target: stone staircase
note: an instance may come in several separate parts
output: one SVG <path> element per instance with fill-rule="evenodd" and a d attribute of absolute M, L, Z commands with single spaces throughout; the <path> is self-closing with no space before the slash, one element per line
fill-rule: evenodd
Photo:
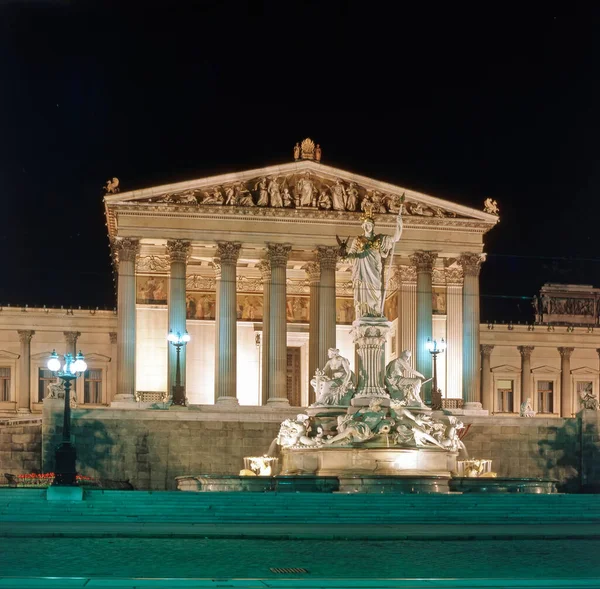
<path fill-rule="evenodd" d="M 552 525 L 586 526 L 600 524 L 600 495 L 464 494 L 369 495 L 361 494 L 284 493 L 202 493 L 86 490 L 83 501 L 45 501 L 46 489 L 25 489 L 1 488 L 0 493 L 0 528 L 15 527 L 19 522 L 91 524 L 97 523 L 132 524 L 164 524 L 224 526 L 251 524 L 255 526 L 283 525 L 292 526 L 364 526 L 368 527 L 409 525 L 448 526 L 501 526 L 512 525 L 529 526 Z"/>

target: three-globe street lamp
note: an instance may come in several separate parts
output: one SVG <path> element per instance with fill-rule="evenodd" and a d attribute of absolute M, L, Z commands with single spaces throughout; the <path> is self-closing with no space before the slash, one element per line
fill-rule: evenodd
<path fill-rule="evenodd" d="M 186 402 L 185 387 L 181 384 L 180 365 L 180 353 L 181 347 L 187 344 L 191 338 L 187 331 L 183 335 L 178 331 L 175 335 L 171 330 L 166 338 L 176 349 L 176 372 L 175 383 L 172 388 L 172 405 L 186 406 Z"/>
<path fill-rule="evenodd" d="M 426 345 L 427 349 L 433 358 L 433 371 L 432 394 L 432 405 L 441 405 L 441 400 L 437 384 L 437 356 L 445 351 L 446 347 L 446 343 L 442 337 L 440 342 L 428 338 Z M 440 409 L 442 408 L 437 406 L 433 409 Z M 433 400 L 437 397 L 437 402 Z"/>
<path fill-rule="evenodd" d="M 87 365 L 80 350 L 75 359 L 71 353 L 64 354 L 64 364 L 61 370 L 61 362 L 57 353 L 54 349 L 47 363 L 47 368 L 64 382 L 64 405 L 62 441 L 55 450 L 55 477 L 52 485 L 76 485 L 76 448 L 71 442 L 71 428 L 70 399 L 71 381 L 75 380 L 79 375 L 87 370 Z"/>

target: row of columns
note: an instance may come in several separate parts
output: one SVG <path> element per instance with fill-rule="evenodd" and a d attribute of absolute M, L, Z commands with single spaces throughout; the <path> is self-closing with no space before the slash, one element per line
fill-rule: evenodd
<path fill-rule="evenodd" d="M 286 389 L 287 371 L 286 268 L 291 245 L 267 243 L 266 257 L 259 265 L 263 286 L 263 349 L 262 374 L 263 404 L 284 404 L 288 402 Z M 237 404 L 236 270 L 241 243 L 217 242 L 217 253 L 214 261 L 217 290 L 216 315 L 215 403 Z M 309 375 L 326 363 L 328 349 L 336 345 L 336 311 L 335 274 L 338 251 L 336 247 L 317 246 L 316 261 L 306 265 L 311 297 L 309 324 Z M 133 400 L 135 391 L 135 259 L 139 251 L 139 239 L 119 238 L 114 242 L 119 272 L 118 296 L 119 314 L 118 324 L 119 334 L 118 354 L 119 370 L 116 400 Z M 425 346 L 427 339 L 432 337 L 432 274 L 438 253 L 420 250 L 409 257 L 416 271 L 416 285 L 401 283 L 400 289 L 412 290 L 416 297 L 414 305 L 408 304 L 410 297 L 399 296 L 398 311 L 402 343 L 413 338 L 417 370 L 425 374 L 431 374 L 431 357 Z M 463 397 L 467 408 L 481 408 L 479 374 L 479 271 L 483 256 L 479 254 L 463 254 L 458 260 L 463 269 L 464 285 L 462 289 Z M 170 264 L 169 297 L 169 330 L 183 333 L 185 329 L 186 305 L 185 291 L 186 263 L 190 250 L 190 241 L 169 239 L 167 248 Z M 168 387 L 171 392 L 175 379 L 175 350 L 169 349 Z M 182 351 L 182 378 L 185 379 L 185 347 Z M 426 391 L 426 400 L 430 399 L 430 386 Z"/>
<path fill-rule="evenodd" d="M 574 347 L 557 347 L 561 360 L 561 399 L 560 416 L 565 417 L 571 417 L 573 410 L 573 393 L 571 385 L 571 357 Z M 491 355 L 495 346 L 490 344 L 481 345 L 481 380 L 483 408 L 491 413 L 493 409 L 493 397 L 491 363 Z M 521 399 L 532 398 L 532 382 L 530 377 L 531 371 L 531 355 L 536 347 L 524 345 L 517 347 L 521 357 Z M 597 350 L 600 358 L 600 349 Z"/>

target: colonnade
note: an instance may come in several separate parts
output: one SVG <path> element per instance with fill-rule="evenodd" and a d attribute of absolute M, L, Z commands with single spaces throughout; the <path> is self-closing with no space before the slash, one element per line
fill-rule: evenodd
<path fill-rule="evenodd" d="M 555 348 L 560 355 L 560 407 L 555 406 L 553 413 L 558 414 L 562 417 L 569 417 L 573 416 L 574 392 L 572 386 L 571 357 L 575 347 L 560 347 Z M 515 395 L 513 412 L 519 413 L 519 403 L 528 399 L 532 400 L 536 391 L 532 389 L 533 380 L 531 358 L 536 346 L 528 345 L 521 345 L 517 347 L 521 358 L 519 374 L 520 374 L 520 397 Z M 483 409 L 488 410 L 490 414 L 494 412 L 494 388 L 491 357 L 494 349 L 498 346 L 483 343 L 480 347 L 481 359 L 481 389 Z M 600 349 L 596 349 L 597 353 L 600 359 Z"/>
<path fill-rule="evenodd" d="M 258 263 L 263 287 L 262 380 L 262 404 L 287 405 L 287 339 L 286 292 L 287 264 L 292 248 L 289 244 L 267 243 L 265 257 Z M 424 345 L 433 334 L 432 297 L 432 275 L 438 254 L 430 251 L 418 251 L 410 256 L 411 266 L 401 265 L 397 268 L 398 296 L 398 332 L 396 336 L 399 350 L 410 349 L 415 352 L 416 368 L 425 375 L 431 374 L 431 358 Z M 469 253 L 458 257 L 459 267 L 452 268 L 450 274 L 462 271 L 464 288 L 456 278 L 447 291 L 447 305 L 462 316 L 462 334 L 460 317 L 448 321 L 448 338 L 449 348 L 462 349 L 462 394 L 468 408 L 481 408 L 479 376 L 479 271 L 483 256 Z M 216 282 L 215 403 L 237 405 L 236 390 L 237 385 L 236 364 L 237 351 L 236 270 L 241 243 L 221 241 L 216 243 L 215 268 Z M 336 247 L 316 246 L 315 259 L 305 265 L 310 291 L 309 344 L 309 375 L 327 362 L 327 350 L 336 344 L 336 291 L 335 276 L 338 251 Z M 119 270 L 118 293 L 119 314 L 117 342 L 118 376 L 116 401 L 133 401 L 135 390 L 135 260 L 140 248 L 139 239 L 118 238 L 113 242 Z M 169 329 L 175 332 L 185 332 L 186 300 L 185 287 L 186 265 L 191 246 L 187 240 L 169 240 L 166 249 L 170 265 L 169 290 Z M 169 353 L 168 385 L 171 392 L 174 382 L 174 353 L 171 349 Z M 182 349 L 181 374 L 185 376 L 185 353 Z M 459 303 L 461 289 L 463 300 Z"/>

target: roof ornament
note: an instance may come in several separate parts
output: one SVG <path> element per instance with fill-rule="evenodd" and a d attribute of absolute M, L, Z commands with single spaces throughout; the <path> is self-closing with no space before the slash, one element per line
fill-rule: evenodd
<path fill-rule="evenodd" d="M 312 160 L 317 162 L 321 161 L 322 150 L 319 144 L 316 145 L 310 138 L 305 138 L 300 145 L 300 143 L 296 143 L 293 152 L 295 161 L 304 160 Z"/>
<path fill-rule="evenodd" d="M 120 191 L 119 184 L 119 180 L 117 177 L 113 177 L 112 181 L 108 180 L 104 188 L 106 194 L 114 194 L 119 192 Z"/>
<path fill-rule="evenodd" d="M 484 212 L 490 214 L 494 215 L 499 216 L 499 209 L 497 201 L 492 199 L 493 198 L 487 198 L 484 202 Z"/>

